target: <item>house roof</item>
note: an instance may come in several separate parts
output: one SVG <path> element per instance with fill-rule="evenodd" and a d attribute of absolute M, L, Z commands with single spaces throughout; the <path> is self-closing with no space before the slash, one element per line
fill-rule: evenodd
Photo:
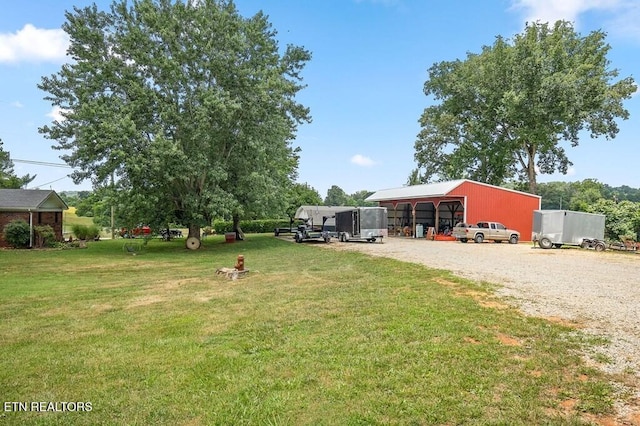
<path fill-rule="evenodd" d="M 536 195 L 488 184 L 474 181 L 467 179 L 459 179 L 450 181 L 408 186 L 397 188 L 387 189 L 378 191 L 364 200 L 367 201 L 387 201 L 435 197 L 442 197 L 450 195 L 451 192 L 465 182 L 470 182 L 479 185 L 487 186 L 506 191 L 514 192 L 533 197 L 540 197 Z"/>
<path fill-rule="evenodd" d="M 0 189 L 0 211 L 57 211 L 69 209 L 67 205 L 54 190 L 35 190 L 13 189 Z"/>

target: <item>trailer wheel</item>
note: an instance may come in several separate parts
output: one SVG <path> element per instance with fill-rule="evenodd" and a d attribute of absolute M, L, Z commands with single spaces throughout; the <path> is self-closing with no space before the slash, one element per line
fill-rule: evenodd
<path fill-rule="evenodd" d="M 477 234 L 474 239 L 475 243 L 482 243 L 484 240 L 484 235 L 482 234 Z"/>
<path fill-rule="evenodd" d="M 376 239 L 377 238 L 372 238 L 368 240 L 370 243 L 375 243 Z"/>
<path fill-rule="evenodd" d="M 588 249 L 590 246 L 590 241 L 588 240 L 583 240 L 580 246 L 583 249 Z"/>
<path fill-rule="evenodd" d="M 517 235 L 512 235 L 509 240 L 509 243 L 512 244 L 517 244 L 519 240 Z"/>
<path fill-rule="evenodd" d="M 544 237 L 539 240 L 539 246 L 544 249 L 548 249 L 552 248 L 553 244 L 549 238 Z"/>
<path fill-rule="evenodd" d="M 324 239 L 325 243 L 330 243 L 330 237 L 325 237 Z"/>
<path fill-rule="evenodd" d="M 460 242 L 463 243 L 467 243 L 468 241 L 468 239 L 466 238 L 460 238 Z"/>
<path fill-rule="evenodd" d="M 605 244 L 602 242 L 597 242 L 595 246 L 595 251 L 600 252 L 605 250 Z"/>
<path fill-rule="evenodd" d="M 339 241 L 341 242 L 345 242 L 345 237 L 344 233 L 340 233 L 339 237 Z"/>
<path fill-rule="evenodd" d="M 294 238 L 297 243 L 301 243 L 303 239 L 301 234 L 300 233 L 296 233 L 294 237 Z"/>
<path fill-rule="evenodd" d="M 559 249 L 560 247 L 561 249 L 562 244 L 553 244 L 553 248 Z"/>

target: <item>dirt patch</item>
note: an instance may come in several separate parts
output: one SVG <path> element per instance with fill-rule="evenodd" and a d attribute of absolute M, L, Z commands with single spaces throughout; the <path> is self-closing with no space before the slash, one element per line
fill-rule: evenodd
<path fill-rule="evenodd" d="M 522 346 L 522 343 L 518 340 L 514 338 L 501 333 L 500 333 L 496 336 L 498 340 L 498 341 L 504 345 L 509 346 Z"/>

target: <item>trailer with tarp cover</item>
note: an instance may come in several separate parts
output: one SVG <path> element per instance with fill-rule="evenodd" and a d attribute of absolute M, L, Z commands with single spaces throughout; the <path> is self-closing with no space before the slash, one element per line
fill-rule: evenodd
<path fill-rule="evenodd" d="M 303 221 L 303 224 L 299 225 L 294 234 L 294 238 L 296 242 L 301 242 L 309 240 L 323 240 L 330 243 L 330 239 L 337 237 L 335 226 L 335 215 L 339 212 L 353 209 L 353 207 L 345 206 L 319 206 L 303 205 L 297 209 L 294 219 Z"/>

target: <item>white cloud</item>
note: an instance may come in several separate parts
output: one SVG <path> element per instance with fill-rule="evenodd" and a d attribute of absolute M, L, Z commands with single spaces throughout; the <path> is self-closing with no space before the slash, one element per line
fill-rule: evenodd
<path fill-rule="evenodd" d="M 11 106 L 12 106 L 16 108 L 23 108 L 24 106 L 21 102 L 17 101 L 13 102 L 12 101 Z"/>
<path fill-rule="evenodd" d="M 45 115 L 50 118 L 54 121 L 62 122 L 67 119 L 63 115 L 67 110 L 64 109 L 58 106 L 54 106 L 50 112 Z"/>
<path fill-rule="evenodd" d="M 614 10 L 619 8 L 622 0 L 513 0 L 513 7 L 516 9 L 521 9 L 525 11 L 526 21 L 532 22 L 536 21 L 549 22 L 554 22 L 560 19 L 576 22 L 579 15 L 587 11 L 596 9 L 605 10 Z"/>
<path fill-rule="evenodd" d="M 378 163 L 368 157 L 364 156 L 360 154 L 356 154 L 351 158 L 350 162 L 359 166 L 368 167 L 374 166 Z"/>
<path fill-rule="evenodd" d="M 69 44 L 69 39 L 66 33 L 60 29 L 39 29 L 30 24 L 26 24 L 23 28 L 15 33 L 8 33 L 0 34 L 0 62 L 14 63 L 26 61 L 31 62 L 60 62 L 64 60 L 66 55 L 66 51 Z"/>
<path fill-rule="evenodd" d="M 602 28 L 608 33 L 635 40 L 640 42 L 640 3 L 636 0 L 511 0 L 512 9 L 522 11 L 526 22 L 533 22 L 538 21 L 551 23 L 561 19 L 573 22 L 578 29 L 580 25 L 580 15 L 591 12 L 603 13 L 602 22 Z"/>

